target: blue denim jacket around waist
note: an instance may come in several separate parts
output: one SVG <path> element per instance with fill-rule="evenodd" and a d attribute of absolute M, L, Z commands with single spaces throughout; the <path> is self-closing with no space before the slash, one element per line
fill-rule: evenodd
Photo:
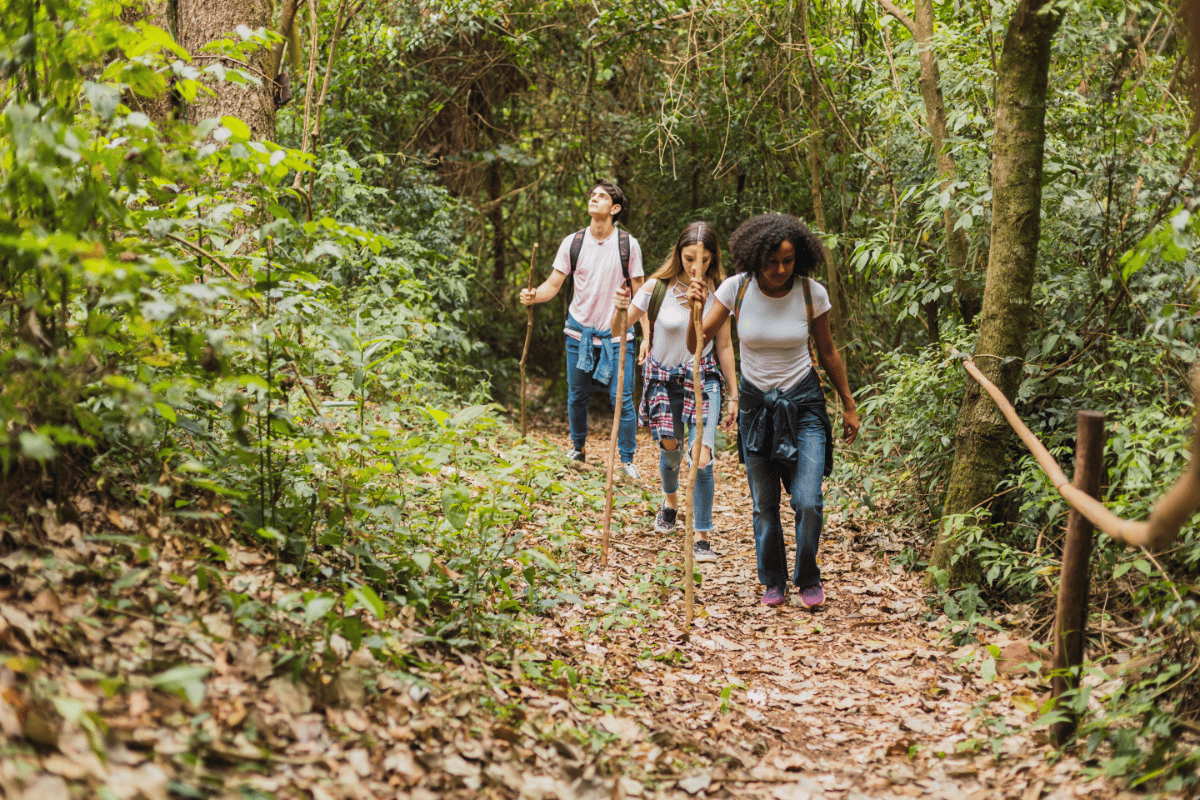
<path fill-rule="evenodd" d="M 815 415 L 825 430 L 825 457 L 823 474 L 827 476 L 832 472 L 833 458 L 832 425 L 826 409 L 826 403 L 816 371 L 811 369 L 807 375 L 794 387 L 789 390 L 774 389 L 764 392 L 743 379 L 739 388 L 739 430 L 743 452 L 768 458 L 784 470 L 783 486 L 791 486 L 791 475 L 799 458 L 798 440 L 799 422 L 805 415 Z"/>
<path fill-rule="evenodd" d="M 566 328 L 580 332 L 580 344 L 576 366 L 579 370 L 592 373 L 593 379 L 603 385 L 608 385 L 614 372 L 617 359 L 616 345 L 612 341 L 613 333 L 608 329 L 585 328 L 568 313 L 566 320 Z M 597 338 L 603 343 L 600 348 L 599 359 L 595 358 L 593 341 Z M 627 334 L 626 342 L 631 341 Z"/>

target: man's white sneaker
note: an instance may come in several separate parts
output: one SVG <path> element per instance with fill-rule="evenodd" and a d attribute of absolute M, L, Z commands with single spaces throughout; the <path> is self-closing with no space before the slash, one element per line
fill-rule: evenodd
<path fill-rule="evenodd" d="M 623 478 L 634 481 L 640 481 L 640 474 L 633 463 L 629 462 L 630 463 L 622 463 L 620 469 L 620 474 Z"/>

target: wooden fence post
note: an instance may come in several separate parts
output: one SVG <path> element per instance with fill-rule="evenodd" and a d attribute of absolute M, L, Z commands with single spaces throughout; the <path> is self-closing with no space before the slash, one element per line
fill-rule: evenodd
<path fill-rule="evenodd" d="M 1052 695 L 1058 701 L 1065 692 L 1078 687 L 1078 667 L 1082 664 L 1087 620 L 1090 557 L 1093 545 L 1093 524 L 1072 507 L 1069 514 L 1063 550 L 1054 632 Z M 1078 415 L 1074 487 L 1093 497 L 1098 497 L 1103 471 L 1103 455 L 1105 440 L 1105 414 L 1094 411 L 1081 411 Z M 1078 719 L 1073 711 L 1063 709 L 1068 716 L 1051 727 L 1051 738 L 1060 748 L 1073 740 Z"/>

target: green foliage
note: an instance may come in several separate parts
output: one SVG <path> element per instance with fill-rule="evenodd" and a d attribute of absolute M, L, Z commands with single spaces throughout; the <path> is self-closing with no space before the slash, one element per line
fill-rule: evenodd
<path fill-rule="evenodd" d="M 881 501 L 890 513 L 919 513 L 938 517 L 953 448 L 954 425 L 966 378 L 959 361 L 971 338 L 970 331 L 959 329 L 943 348 L 927 347 L 914 354 L 897 351 L 881 355 L 882 381 L 857 404 L 863 431 L 855 458 L 837 461 L 839 483 L 859 490 L 858 496 L 851 490 L 851 499 L 876 512 Z"/>
<path fill-rule="evenodd" d="M 468 301 L 466 273 L 453 230 L 453 206 L 444 193 L 414 184 L 404 196 L 421 198 L 427 208 L 401 209 L 388 191 L 364 183 L 364 170 L 341 150 L 327 150 L 318 160 L 274 143 L 251 141 L 245 123 L 229 115 L 193 126 L 149 117 L 127 105 L 131 97 L 157 98 L 171 77 L 182 96 L 196 96 L 202 74 L 161 29 L 119 23 L 113 6 L 63 3 L 36 7 L 34 44 L 11 28 L 0 42 L 9 64 L 29 71 L 0 118 L 0 176 L 5 213 L 0 224 L 0 333 L 16 345 L 0 353 L 1 482 L 11 513 L 20 514 L 33 493 L 92 483 L 127 501 L 163 508 L 171 533 L 198 532 L 217 559 L 227 560 L 220 539 L 225 511 L 238 521 L 234 533 L 274 547 L 287 567 L 321 588 L 278 607 L 332 636 L 403 660 L 403 648 L 363 637 L 362 613 L 385 614 L 384 598 L 408 605 L 429 622 L 429 639 L 469 647 L 551 602 L 542 589 L 559 568 L 547 553 L 521 548 L 517 524 L 556 483 L 537 452 L 510 446 L 499 464 L 485 441 L 499 435 L 495 409 L 479 404 L 487 395 L 480 348 L 470 331 L 482 318 Z M 228 573 L 208 564 L 199 568 L 198 581 L 224 588 L 235 619 L 253 633 L 271 632 L 261 603 L 234 589 Z M 218 46 L 240 57 L 262 45 L 262 35 L 247 31 Z M 320 206 L 289 188 L 297 173 L 312 180 Z M 439 409 L 465 401 L 478 403 L 451 415 Z M 223 77 L 241 82 L 245 76 L 222 68 Z M 465 477 L 486 467 L 486 480 Z"/>

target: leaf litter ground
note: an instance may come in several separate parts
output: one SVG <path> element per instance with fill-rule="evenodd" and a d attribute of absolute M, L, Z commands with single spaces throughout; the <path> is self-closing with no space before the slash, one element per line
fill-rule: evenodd
<path fill-rule="evenodd" d="M 930 619 L 919 577 L 887 564 L 897 532 L 829 512 L 820 556 L 829 603 L 813 613 L 792 602 L 775 610 L 760 605 L 745 477 L 729 455 L 718 461 L 713 547 L 722 557 L 702 565 L 693 627 L 685 632 L 681 569 L 682 526 L 671 536 L 652 531 L 657 499 L 657 450 L 643 435 L 636 460 L 643 481 L 618 485 L 610 565 L 599 564 L 604 473 L 595 465 L 567 473 L 567 491 L 546 518 L 574 506 L 580 535 L 563 544 L 562 532 L 531 526 L 525 541 L 574 563 L 578 578 L 528 635 L 493 651 L 469 653 L 425 644 L 410 607 L 392 607 L 382 621 L 363 614 L 363 625 L 405 648 L 402 669 L 335 634 L 318 637 L 302 667 L 283 662 L 249 625 L 256 612 L 299 641 L 312 638 L 310 620 L 276 611 L 282 598 L 307 588 L 294 577 L 282 577 L 270 555 L 234 542 L 219 505 L 186 536 L 161 534 L 159 509 L 107 506 L 98 492 L 73 499 L 69 523 L 47 508 L 21 530 L 5 529 L 0 570 L 0 790 L 12 800 L 218 798 L 467 798 L 763 797 L 790 800 L 885 798 L 1110 798 L 1136 795 L 1086 772 L 1088 765 L 1050 749 L 1033 715 L 1044 700 L 1045 682 L 1022 665 L 1038 658 L 1020 643 L 995 634 L 1000 670 L 984 649 L 949 645 L 946 618 Z M 233 609 L 202 579 L 203 565 L 224 573 L 242 604 Z M 566 441 L 562 423 L 541 419 L 531 436 Z"/>

